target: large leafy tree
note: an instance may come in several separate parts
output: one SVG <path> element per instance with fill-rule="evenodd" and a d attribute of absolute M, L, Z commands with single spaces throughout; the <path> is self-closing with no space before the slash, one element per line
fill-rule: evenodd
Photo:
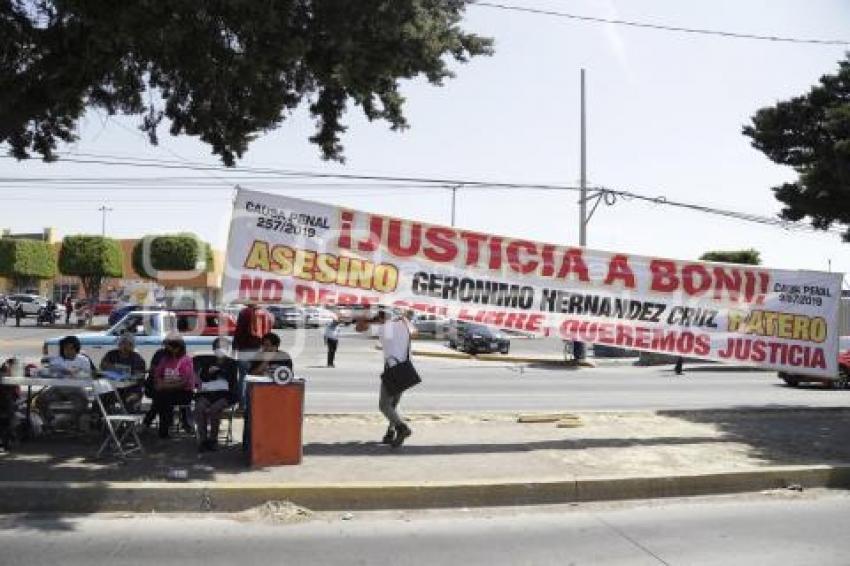
<path fill-rule="evenodd" d="M 58 266 L 61 274 L 71 276 L 78 276 L 89 299 L 95 301 L 99 299 L 103 279 L 110 277 L 121 277 L 123 273 L 123 253 L 120 245 L 117 240 L 100 236 L 77 235 L 64 237 L 59 254 Z"/>
<path fill-rule="evenodd" d="M 15 288 L 20 290 L 29 286 L 33 281 L 52 278 L 56 275 L 57 261 L 53 245 L 48 242 L 38 240 L 7 238 L 0 238 L 0 276 L 11 279 Z"/>
<path fill-rule="evenodd" d="M 838 73 L 824 76 L 808 93 L 760 110 L 753 116 L 751 124 L 744 127 L 743 133 L 752 139 L 752 144 L 776 163 L 791 166 L 798 174 L 797 180 L 773 188 L 775 196 L 784 206 L 780 216 L 791 221 L 799 221 L 808 218 L 814 227 L 826 230 L 835 223 L 848 227 L 843 234 L 844 241 L 850 241 L 850 59 L 839 62 Z"/>
<path fill-rule="evenodd" d="M 460 24 L 467 0 L 129 0 L 0 0 L 0 142 L 7 142 L 14 156 L 25 159 L 32 151 L 51 161 L 59 141 L 74 141 L 76 125 L 87 108 L 142 116 L 140 128 L 156 143 L 158 123 L 168 117 L 171 135 L 198 136 L 229 166 L 244 153 L 250 141 L 259 134 L 276 128 L 299 105 L 306 102 L 318 128 L 310 140 L 319 146 L 324 158 L 342 160 L 341 135 L 346 129 L 341 120 L 349 104 L 359 105 L 369 120 L 386 120 L 394 130 L 407 127 L 398 81 L 422 75 L 437 86 L 453 75 L 446 64 L 449 57 L 463 63 L 473 56 L 492 53 L 492 40 L 462 31 Z"/>

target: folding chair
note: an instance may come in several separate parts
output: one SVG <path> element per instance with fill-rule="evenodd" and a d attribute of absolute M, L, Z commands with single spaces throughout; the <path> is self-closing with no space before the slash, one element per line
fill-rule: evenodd
<path fill-rule="evenodd" d="M 229 445 L 233 443 L 233 418 L 236 410 L 237 404 L 235 403 L 226 408 L 227 430 L 225 436 L 225 445 Z"/>
<path fill-rule="evenodd" d="M 128 414 L 113 383 L 107 379 L 95 379 L 93 383 L 93 393 L 95 402 L 101 411 L 106 429 L 106 436 L 97 454 L 99 458 L 104 451 L 111 448 L 113 453 L 123 458 L 135 452 L 145 453 L 138 434 L 138 430 L 144 417 L 140 414 Z M 103 404 L 100 397 L 105 394 L 114 394 L 118 401 L 118 405 L 123 412 L 119 414 L 110 414 Z"/>

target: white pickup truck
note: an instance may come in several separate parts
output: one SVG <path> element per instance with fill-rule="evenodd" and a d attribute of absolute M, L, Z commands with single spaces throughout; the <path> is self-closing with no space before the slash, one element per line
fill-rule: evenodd
<path fill-rule="evenodd" d="M 155 350 L 160 348 L 163 340 L 169 332 L 179 332 L 185 340 L 188 354 L 212 353 L 212 344 L 221 331 L 225 335 L 232 334 L 233 326 L 230 316 L 216 311 L 150 311 L 141 310 L 130 312 L 111 328 L 103 332 L 92 332 L 76 334 L 81 343 L 83 353 L 87 354 L 98 366 L 104 354 L 116 347 L 119 336 L 125 333 L 134 335 L 138 352 L 149 362 Z M 62 337 L 54 337 L 45 341 L 43 347 L 43 356 L 58 356 L 58 343 Z"/>

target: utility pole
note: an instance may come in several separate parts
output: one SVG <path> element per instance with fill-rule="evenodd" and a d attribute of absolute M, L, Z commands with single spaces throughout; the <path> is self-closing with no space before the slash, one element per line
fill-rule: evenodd
<path fill-rule="evenodd" d="M 580 145 L 580 203 L 579 244 L 584 248 L 587 244 L 587 226 L 588 222 L 587 213 L 587 187 L 586 164 L 586 100 L 585 69 L 581 68 L 581 92 Z"/>
<path fill-rule="evenodd" d="M 457 191 L 459 187 L 457 186 L 450 187 L 452 192 L 451 215 L 451 226 L 455 228 L 456 212 L 456 197 Z"/>
<path fill-rule="evenodd" d="M 107 212 L 113 211 L 115 209 L 105 206 L 107 205 L 103 205 L 97 209 L 102 213 L 102 236 L 106 237 L 105 236 L 106 230 L 106 216 Z"/>
<path fill-rule="evenodd" d="M 579 243 L 582 248 L 587 245 L 587 226 L 588 222 L 587 211 L 587 189 L 586 166 L 586 97 L 585 70 L 583 67 L 580 72 L 580 162 L 580 194 Z M 572 345 L 573 358 L 576 362 L 580 362 L 586 358 L 586 347 L 584 343 L 579 341 L 574 341 Z"/>

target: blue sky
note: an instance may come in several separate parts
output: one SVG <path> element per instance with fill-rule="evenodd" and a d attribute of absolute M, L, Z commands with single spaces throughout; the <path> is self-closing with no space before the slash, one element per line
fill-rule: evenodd
<path fill-rule="evenodd" d="M 577 184 L 579 174 L 579 68 L 588 70 L 588 167 L 590 183 L 769 216 L 780 210 L 768 188 L 793 177 L 793 171 L 773 165 L 739 133 L 756 109 L 806 91 L 822 74 L 834 72 L 845 48 L 724 39 L 585 23 L 471 6 L 465 27 L 496 39 L 496 56 L 457 67 L 458 78 L 437 89 L 417 80 L 404 85 L 411 130 L 394 134 L 383 123 L 368 124 L 354 109 L 347 115 L 346 165 L 323 162 L 307 139 L 313 127 L 306 113 L 298 112 L 277 131 L 255 141 L 242 166 L 387 175 L 460 178 L 523 183 Z M 56 163 L 1 161 L 0 178 L 70 177 L 103 179 L 96 185 L 76 184 L 70 189 L 22 181 L 0 187 L 0 226 L 23 232 L 54 225 L 61 233 L 100 232 L 100 203 L 109 204 L 108 233 L 118 237 L 191 229 L 221 248 L 226 236 L 232 181 L 227 175 L 199 174 L 196 191 L 183 189 L 191 182 L 148 181 L 142 190 L 128 190 L 128 182 L 105 179 L 193 175 L 188 172 Z M 850 271 L 850 248 L 835 235 L 788 231 L 651 204 L 619 201 L 612 207 L 600 207 L 589 227 L 589 247 L 689 259 L 709 249 L 753 247 L 762 251 L 766 266 L 826 270 L 831 259 L 833 271 Z M 850 39 L 850 4 L 837 0 L 718 0 L 698 3 L 667 0 L 514 0 L 515 4 L 596 16 L 773 35 Z M 458 195 L 458 226 L 558 243 L 578 243 L 577 195 L 566 193 L 469 190 Z M 249 187 L 439 223 L 449 223 L 450 191 L 406 188 L 388 191 L 362 184 L 351 187 L 302 187 L 296 179 L 244 184 Z M 138 118 L 110 118 L 92 111 L 81 124 L 80 142 L 63 149 L 72 153 L 139 157 L 218 164 L 207 148 L 193 139 L 169 137 L 163 128 L 160 147 L 152 147 L 135 128 Z"/>

